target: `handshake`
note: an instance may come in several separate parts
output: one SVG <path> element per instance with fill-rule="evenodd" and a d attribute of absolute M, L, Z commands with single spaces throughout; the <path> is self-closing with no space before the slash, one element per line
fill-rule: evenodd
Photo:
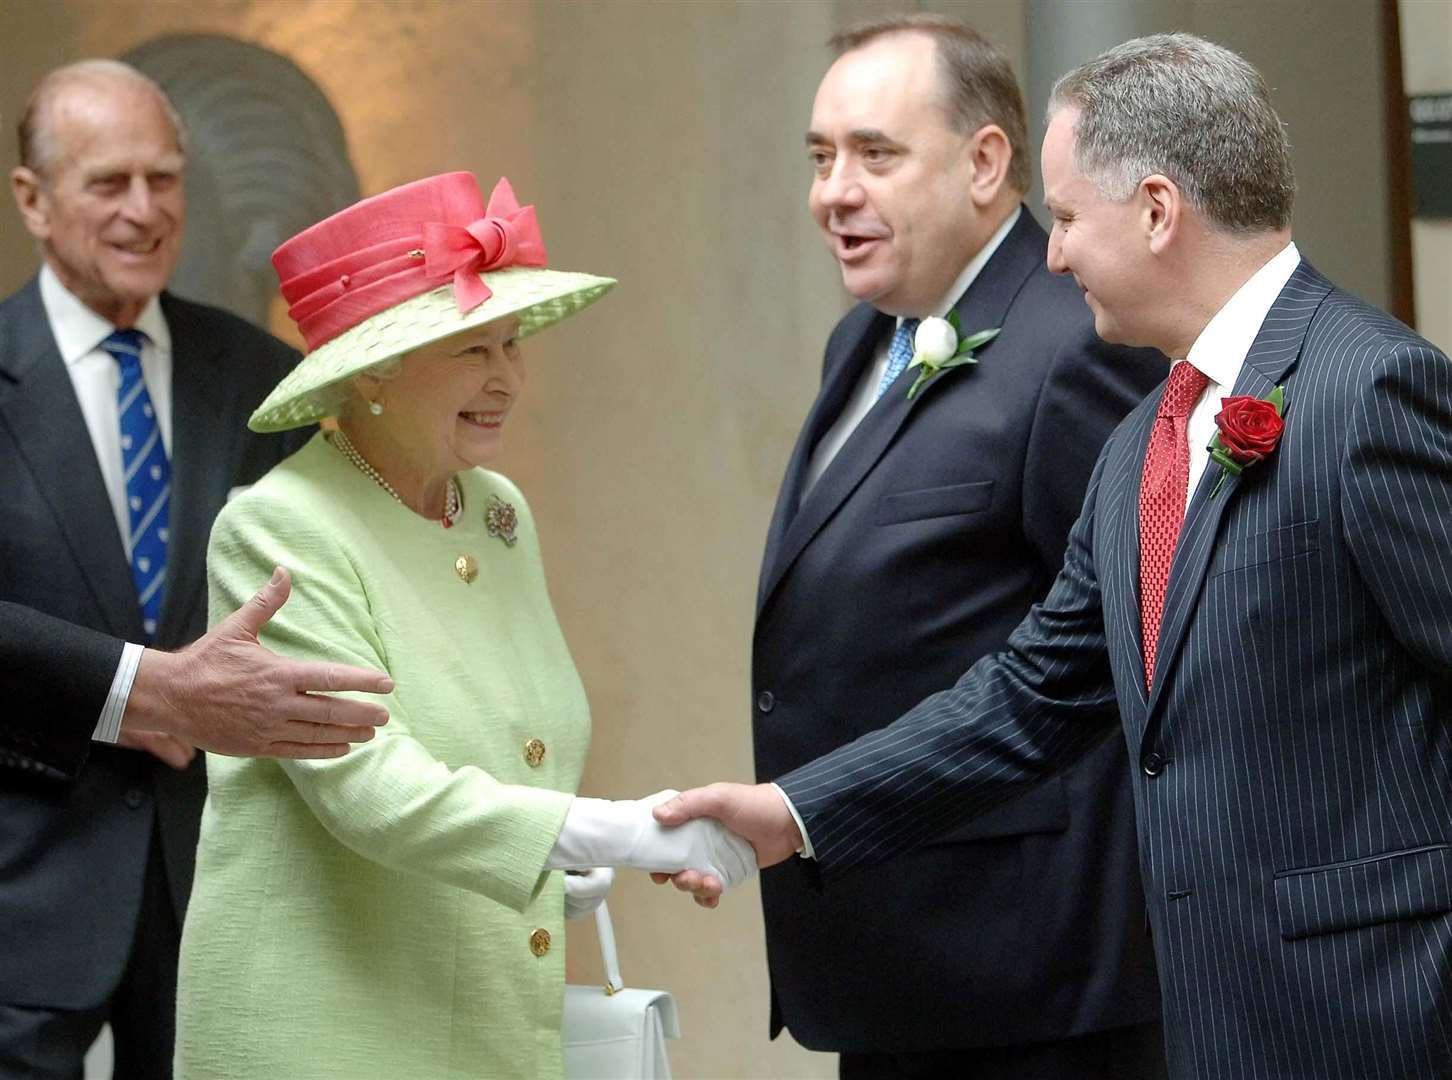
<path fill-rule="evenodd" d="M 716 784 L 682 793 L 669 789 L 640 800 L 574 799 L 546 866 L 550 869 L 589 871 L 602 867 L 627 867 L 650 872 L 658 884 L 673 880 L 678 889 L 692 893 L 700 905 L 714 908 L 723 892 L 747 879 L 754 870 L 783 860 L 802 847 L 802 837 L 784 800 L 772 785 Z M 584 915 L 596 905 L 609 887 L 609 876 L 587 883 L 593 874 L 566 877 L 567 899 L 573 915 Z"/>

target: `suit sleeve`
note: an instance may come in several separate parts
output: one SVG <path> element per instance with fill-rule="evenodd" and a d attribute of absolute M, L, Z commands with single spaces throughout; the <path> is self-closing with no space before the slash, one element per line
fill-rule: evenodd
<path fill-rule="evenodd" d="M 17 604 L 0 601 L 0 689 L 5 703 L 0 712 L 0 768 L 63 780 L 75 779 L 86 758 L 92 733 L 101 714 L 122 653 L 123 642 L 102 633 L 76 626 Z"/>
<path fill-rule="evenodd" d="M 776 780 L 800 815 L 823 873 L 830 874 L 878 861 L 928 841 L 951 826 L 1012 797 L 1027 785 L 1070 765 L 1100 741 L 1116 723 L 1118 716 L 1093 555 L 1094 512 L 1104 460 L 1102 454 L 1092 476 L 1081 516 L 1071 532 L 1064 563 L 1045 601 L 1033 609 L 1011 636 L 1004 652 L 982 658 L 951 688 L 929 697 L 897 720 Z"/>
<path fill-rule="evenodd" d="M 310 810 L 335 839 L 360 855 L 395 870 L 414 873 L 473 891 L 521 911 L 548 879 L 544 866 L 571 801 L 571 795 L 542 788 L 503 784 L 476 766 L 448 767 L 413 736 L 414 724 L 427 719 L 411 717 L 396 698 L 389 700 L 390 719 L 373 740 L 354 746 L 345 757 L 326 760 L 284 760 L 279 763 Z M 292 508 L 253 492 L 228 505 L 214 527 L 208 561 L 211 613 L 214 622 L 246 601 L 259 581 L 278 564 L 292 567 L 297 582 L 287 604 L 265 626 L 261 642 L 280 654 L 303 660 L 329 660 L 387 671 L 387 658 L 375 630 L 363 584 L 334 540 Z"/>
<path fill-rule="evenodd" d="M 1043 564 L 1051 570 L 1061 564 L 1070 529 L 1081 506 L 1083 494 L 1101 448 L 1120 421 L 1168 372 L 1169 363 L 1160 352 L 1107 344 L 1097 336 L 1086 308 L 1076 332 L 1061 336 L 1037 401 L 1025 459 L 1023 496 L 1024 532 Z"/>
<path fill-rule="evenodd" d="M 1354 408 L 1341 471 L 1342 513 L 1347 540 L 1357 565 L 1393 633 L 1412 656 L 1445 679 L 1452 679 L 1452 518 L 1452 366 L 1447 357 L 1424 343 L 1398 345 L 1374 368 L 1374 375 Z"/>

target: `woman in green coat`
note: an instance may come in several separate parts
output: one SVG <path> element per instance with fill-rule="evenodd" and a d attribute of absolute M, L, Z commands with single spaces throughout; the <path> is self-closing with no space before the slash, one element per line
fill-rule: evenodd
<path fill-rule="evenodd" d="M 735 882 L 755 868 L 750 847 L 712 823 L 697 830 L 662 830 L 649 816 L 654 798 L 619 803 L 574 798 L 591 735 L 588 704 L 548 598 L 534 526 L 522 494 L 503 476 L 489 471 L 524 379 L 518 340 L 584 308 L 614 285 L 606 278 L 547 270 L 532 206 L 520 208 L 503 180 L 485 207 L 473 176 L 454 172 L 369 198 L 291 239 L 273 255 L 285 296 L 311 351 L 251 418 L 254 430 L 281 430 L 336 415 L 337 430 L 322 433 L 226 507 L 215 523 L 208 558 L 213 621 L 234 610 L 275 564 L 289 567 L 296 583 L 290 603 L 266 626 L 264 643 L 290 657 L 341 661 L 388 670 L 397 686 L 379 736 L 336 759 L 293 761 L 211 758 L 196 877 L 181 946 L 175 1075 L 187 1079 L 558 1077 L 566 915 L 592 911 L 610 883 L 609 865 L 668 871 L 690 866 Z"/>

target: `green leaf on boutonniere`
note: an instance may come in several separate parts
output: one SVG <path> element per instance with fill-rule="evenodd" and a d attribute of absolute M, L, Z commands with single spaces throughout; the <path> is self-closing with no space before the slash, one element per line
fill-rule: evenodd
<path fill-rule="evenodd" d="M 963 340 L 959 346 L 959 353 L 966 351 L 970 352 L 994 339 L 1001 332 L 1001 328 L 992 328 L 977 333 Z"/>

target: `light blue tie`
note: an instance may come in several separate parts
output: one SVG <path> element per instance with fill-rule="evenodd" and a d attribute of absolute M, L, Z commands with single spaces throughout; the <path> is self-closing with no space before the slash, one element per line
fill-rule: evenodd
<path fill-rule="evenodd" d="M 914 336 L 920 321 L 914 317 L 902 320 L 896 329 L 890 343 L 888 351 L 888 362 L 877 391 L 877 399 L 881 397 L 906 368 L 912 357 L 914 350 Z"/>
<path fill-rule="evenodd" d="M 131 568 L 148 645 L 155 639 L 164 588 L 169 525 L 170 469 L 154 407 L 144 380 L 140 363 L 144 336 L 137 330 L 116 330 L 100 346 L 118 362 L 121 377 L 117 401 L 126 496 L 130 528 Z"/>

